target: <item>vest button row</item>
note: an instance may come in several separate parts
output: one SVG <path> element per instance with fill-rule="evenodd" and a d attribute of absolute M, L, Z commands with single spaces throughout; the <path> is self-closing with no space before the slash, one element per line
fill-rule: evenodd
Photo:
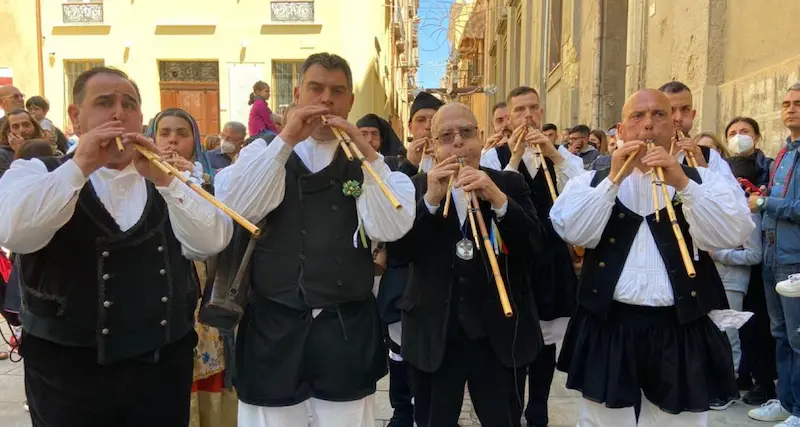
<path fill-rule="evenodd" d="M 105 336 L 109 335 L 110 331 L 108 328 L 105 328 L 101 330 L 101 334 Z"/>
<path fill-rule="evenodd" d="M 110 279 L 110 275 L 108 274 L 103 274 L 102 278 L 105 282 L 105 280 L 109 280 Z"/>
<path fill-rule="evenodd" d="M 110 256 L 110 253 L 107 251 L 103 251 L 101 255 L 102 255 L 102 257 L 106 258 Z"/>
<path fill-rule="evenodd" d="M 164 251 L 164 247 L 162 246 L 158 246 L 157 249 L 158 252 L 162 252 Z"/>
<path fill-rule="evenodd" d="M 696 297 L 697 294 L 696 291 L 691 291 L 690 294 L 692 297 Z"/>
<path fill-rule="evenodd" d="M 300 233 L 302 236 L 306 236 L 307 234 L 307 233 L 306 229 L 302 229 L 301 228 Z"/>
<path fill-rule="evenodd" d="M 109 308 L 112 304 L 112 302 L 107 300 L 103 302 L 103 307 L 105 308 Z"/>
<path fill-rule="evenodd" d="M 618 216 L 619 219 L 624 219 L 626 215 L 623 213 L 619 213 Z"/>
<path fill-rule="evenodd" d="M 169 300 L 167 296 L 163 296 L 161 299 L 162 304 L 163 303 L 167 303 Z"/>
<path fill-rule="evenodd" d="M 337 280 L 336 283 L 337 286 L 340 287 L 342 286 L 342 282 L 341 280 Z"/>
<path fill-rule="evenodd" d="M 338 210 L 338 206 L 336 205 L 332 205 L 331 208 L 332 211 L 336 211 Z"/>
<path fill-rule="evenodd" d="M 164 275 L 166 274 L 166 270 L 164 269 L 160 269 L 159 272 L 160 275 Z"/>
<path fill-rule="evenodd" d="M 616 239 L 612 237 L 613 238 L 609 238 L 609 243 L 611 244 L 615 244 L 616 240 Z"/>
<path fill-rule="evenodd" d="M 167 320 L 162 320 L 160 323 L 161 326 L 167 326 L 168 323 Z"/>
<path fill-rule="evenodd" d="M 299 254 L 299 259 L 301 260 L 305 260 L 306 258 L 304 254 L 302 253 Z"/>
<path fill-rule="evenodd" d="M 603 268 L 607 265 L 603 262 L 599 262 L 598 265 L 601 268 Z"/>

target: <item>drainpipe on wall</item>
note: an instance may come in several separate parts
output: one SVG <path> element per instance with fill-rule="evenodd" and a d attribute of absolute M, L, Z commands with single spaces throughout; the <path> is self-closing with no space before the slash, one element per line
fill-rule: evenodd
<path fill-rule="evenodd" d="M 603 24 L 604 0 L 597 0 L 596 4 L 597 8 L 595 15 L 594 44 L 594 51 L 593 74 L 594 78 L 593 87 L 593 101 L 594 105 L 593 120 L 594 128 L 601 128 L 602 95 L 601 90 L 601 73 L 603 37 Z"/>
<path fill-rule="evenodd" d="M 36 0 L 35 4 L 37 39 L 37 52 L 38 72 L 39 94 L 41 96 L 45 96 L 44 83 L 43 49 L 43 42 L 41 16 L 41 0 Z"/>
<path fill-rule="evenodd" d="M 540 105 L 546 106 L 547 92 L 547 77 L 549 57 L 548 43 L 549 39 L 550 7 L 550 0 L 543 0 L 542 39 L 541 47 L 540 82 L 540 88 L 539 93 L 540 101 Z M 545 119 L 548 111 L 546 107 L 543 119 Z M 540 126 L 544 124 L 543 122 Z"/>

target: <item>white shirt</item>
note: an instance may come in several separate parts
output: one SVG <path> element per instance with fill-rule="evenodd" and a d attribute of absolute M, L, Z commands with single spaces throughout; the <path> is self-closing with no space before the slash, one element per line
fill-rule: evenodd
<path fill-rule="evenodd" d="M 556 232 L 568 243 L 593 249 L 598 245 L 610 216 L 616 197 L 626 207 L 641 216 L 647 216 L 654 213 L 650 175 L 636 169 L 617 187 L 607 177 L 594 188 L 589 186 L 595 172 L 591 171 L 570 180 L 550 211 L 550 218 Z M 683 213 L 690 228 L 690 233 L 695 247 L 704 250 L 714 250 L 741 246 L 755 226 L 746 207 L 741 202 L 739 193 L 721 176 L 706 168 L 697 168 L 703 184 L 690 181 L 686 188 L 678 192 L 683 202 Z M 634 305 L 659 306 L 674 306 L 674 297 L 667 272 L 647 222 L 642 221 L 616 286 L 613 300 Z M 675 188 L 667 187 L 671 198 L 675 192 Z M 664 214 L 660 221 L 670 221 Z"/>
<path fill-rule="evenodd" d="M 38 251 L 48 244 L 56 232 L 71 219 L 76 208 L 79 193 L 88 180 L 74 161 L 69 160 L 50 173 L 39 159 L 13 161 L 9 170 L 0 179 L 0 220 L 0 244 L 17 253 L 25 254 Z M 233 230 L 231 219 L 178 180 L 174 178 L 167 187 L 157 187 L 158 191 L 167 203 L 172 229 L 177 239 L 182 245 L 184 255 L 193 258 L 210 256 L 220 252 L 227 246 Z M 146 182 L 132 164 L 120 171 L 102 167 L 88 177 L 100 201 L 122 230 L 126 231 L 133 227 L 142 217 L 147 200 L 147 189 Z"/>
<path fill-rule="evenodd" d="M 586 172 L 583 166 L 583 162 L 581 158 L 572 154 L 560 145 L 557 149 L 565 160 L 559 165 L 555 165 L 556 179 L 556 189 L 560 193 L 570 178 L 580 175 Z M 518 166 L 510 162 L 503 170 L 497 153 L 496 148 L 492 148 L 483 153 L 481 160 L 481 166 L 497 170 L 501 170 L 518 172 Z M 532 179 L 536 177 L 541 166 L 537 166 L 538 161 L 532 147 L 526 147 L 522 157 L 522 160 L 530 174 Z"/>
<path fill-rule="evenodd" d="M 220 171 L 215 178 L 216 195 L 219 200 L 251 221 L 258 222 L 282 203 L 285 192 L 285 165 L 293 149 L 278 136 L 268 146 L 263 139 L 257 139 L 242 149 L 236 162 Z M 379 158 L 370 164 L 402 205 L 402 209 L 398 210 L 390 203 L 370 174 L 364 171 L 363 192 L 357 200 L 357 211 L 366 233 L 374 241 L 392 242 L 403 236 L 412 228 L 416 212 L 415 189 L 409 177 L 400 172 L 392 172 L 383 160 L 383 156 L 379 154 Z M 313 174 L 319 172 L 331 163 L 339 145 L 336 141 L 318 141 L 310 138 L 294 146 L 294 151 Z"/>

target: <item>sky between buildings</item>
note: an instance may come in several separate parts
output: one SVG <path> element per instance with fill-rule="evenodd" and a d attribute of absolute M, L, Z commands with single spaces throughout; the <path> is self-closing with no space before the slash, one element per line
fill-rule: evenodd
<path fill-rule="evenodd" d="M 431 88 L 440 87 L 440 79 L 445 70 L 445 66 L 449 53 L 449 45 L 447 37 L 447 31 L 449 23 L 449 13 L 453 0 L 420 0 L 418 12 L 420 18 L 419 31 L 419 56 L 420 66 L 418 74 L 418 85 L 425 88 Z"/>

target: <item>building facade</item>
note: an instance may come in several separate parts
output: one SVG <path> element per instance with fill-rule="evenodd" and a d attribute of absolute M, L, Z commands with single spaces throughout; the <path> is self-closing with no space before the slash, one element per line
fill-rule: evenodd
<path fill-rule="evenodd" d="M 225 0 L 82 0 L 65 2 L 50 0 L 27 0 L 0 0 L 12 4 L 12 13 L 25 31 L 19 37 L 25 57 L 22 61 L 0 56 L 0 67 L 13 68 L 14 79 L 29 96 L 41 92 L 32 80 L 37 75 L 36 22 L 38 9 L 42 36 L 41 59 L 43 64 L 40 83 L 43 93 L 51 102 L 50 118 L 58 125 L 67 125 L 66 109 L 71 101 L 71 86 L 82 71 L 97 65 L 111 66 L 127 72 L 139 85 L 143 99 L 142 109 L 146 119 L 169 107 L 184 108 L 195 116 L 203 134 L 215 134 L 226 120 L 248 121 L 248 99 L 254 83 L 261 79 L 272 86 L 271 108 L 278 113 L 291 102 L 302 62 L 309 54 L 325 51 L 338 54 L 347 59 L 353 71 L 355 102 L 349 118 L 353 122 L 370 111 L 400 124 L 408 109 L 408 91 L 415 86 L 416 68 L 407 66 L 416 58 L 416 0 Z"/>
<path fill-rule="evenodd" d="M 479 68 L 468 72 L 482 77 L 484 84 L 496 84 L 500 91 L 476 107 L 475 113 L 488 123 L 491 106 L 502 99 L 511 88 L 521 84 L 532 86 L 539 90 L 545 107 L 545 118 L 562 128 L 582 123 L 594 128 L 607 128 L 620 120 L 621 107 L 627 96 L 640 88 L 655 87 L 672 80 L 680 80 L 692 88 L 697 114 L 694 132 L 711 131 L 722 133 L 729 120 L 738 115 L 750 115 L 762 125 L 763 149 L 774 156 L 787 133 L 780 119 L 780 105 L 786 89 L 800 78 L 800 47 L 790 35 L 793 28 L 792 18 L 800 12 L 800 3 L 778 0 L 748 1 L 726 0 L 463 0 L 469 7 L 462 5 L 451 21 L 463 35 L 453 46 L 459 71 L 473 65 Z M 480 33 L 464 30 L 474 18 L 485 23 Z"/>

